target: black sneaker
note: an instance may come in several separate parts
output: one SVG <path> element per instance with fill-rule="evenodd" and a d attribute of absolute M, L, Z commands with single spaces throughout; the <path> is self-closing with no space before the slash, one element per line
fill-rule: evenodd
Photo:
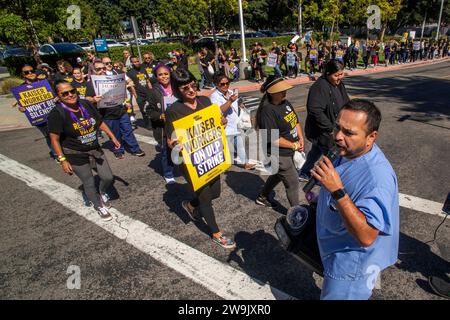
<path fill-rule="evenodd" d="M 124 154 L 122 153 L 115 153 L 114 155 L 116 159 L 120 159 L 119 160 L 124 158 Z"/>
<path fill-rule="evenodd" d="M 279 204 L 274 201 L 269 199 L 261 195 L 259 195 L 255 201 L 256 204 L 267 207 L 272 208 L 276 208 L 278 205 Z"/>
<path fill-rule="evenodd" d="M 138 157 L 142 157 L 145 156 L 145 152 L 144 152 L 141 150 L 140 150 L 137 152 L 131 154 Z"/>
<path fill-rule="evenodd" d="M 429 284 L 433 291 L 440 296 L 445 298 L 450 299 L 450 282 L 438 277 L 434 277 L 433 276 L 429 277 Z"/>

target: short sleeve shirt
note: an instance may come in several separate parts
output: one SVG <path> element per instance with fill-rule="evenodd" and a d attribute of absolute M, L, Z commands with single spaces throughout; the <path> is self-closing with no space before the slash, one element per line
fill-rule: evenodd
<path fill-rule="evenodd" d="M 92 150 L 99 149 L 98 136 L 97 131 L 102 122 L 102 118 L 95 108 L 88 101 L 80 101 L 87 112 L 89 118 L 83 116 L 81 110 L 72 114 L 79 120 L 77 122 L 73 119 L 69 111 L 63 108 L 59 103 L 53 108 L 48 117 L 48 129 L 50 133 L 54 133 L 60 135 L 60 142 L 62 147 L 76 151 L 80 151 L 80 153 L 70 154 L 66 154 L 66 157 L 71 164 L 81 165 L 89 162 L 87 154 L 82 154 L 82 152 L 86 152 Z"/>
<path fill-rule="evenodd" d="M 259 129 L 267 129 L 267 150 L 268 154 L 272 154 L 271 151 L 272 143 L 282 137 L 292 142 L 298 141 L 298 135 L 296 126 L 299 122 L 298 118 L 291 104 L 286 100 L 282 105 L 276 105 L 266 102 L 261 111 Z M 279 156 L 293 156 L 294 152 L 292 149 L 283 148 L 279 148 Z M 273 135 L 272 129 L 278 131 L 278 135 Z"/>
<path fill-rule="evenodd" d="M 380 271 L 396 262 L 398 254 L 399 232 L 399 202 L 397 177 L 392 167 L 378 146 L 374 144 L 371 151 L 357 158 L 349 160 L 339 157 L 333 163 L 349 196 L 355 205 L 365 216 L 368 224 L 380 231 L 371 247 L 362 247 L 352 235 L 347 231 L 340 213 L 336 208 L 336 203 L 329 192 L 321 187 L 317 209 L 317 237 L 325 275 L 338 280 L 358 280 L 362 279 L 374 271 Z"/>

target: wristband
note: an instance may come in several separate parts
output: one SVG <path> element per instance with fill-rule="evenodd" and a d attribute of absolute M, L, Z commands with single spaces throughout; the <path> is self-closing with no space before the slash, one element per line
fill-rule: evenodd
<path fill-rule="evenodd" d="M 60 163 L 67 160 L 65 156 L 63 155 L 57 157 L 58 162 L 60 162 Z"/>
<path fill-rule="evenodd" d="M 294 150 L 292 151 L 296 151 L 297 150 L 299 146 L 297 142 L 294 142 L 293 145 L 292 149 Z"/>

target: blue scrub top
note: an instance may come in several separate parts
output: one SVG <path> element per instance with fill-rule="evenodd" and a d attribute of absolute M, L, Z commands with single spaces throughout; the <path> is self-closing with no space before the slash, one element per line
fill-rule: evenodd
<path fill-rule="evenodd" d="M 320 191 L 317 212 L 317 235 L 320 252 L 324 267 L 324 275 L 337 280 L 360 280 L 375 272 L 379 272 L 397 261 L 399 237 L 399 202 L 397 177 L 392 167 L 379 147 L 375 143 L 370 151 L 357 158 L 349 160 L 341 157 L 337 158 L 333 163 L 349 196 L 356 206 L 366 217 L 368 223 L 380 231 L 374 243 L 369 247 L 362 247 L 345 228 L 341 215 L 336 208 L 336 203 L 329 192 L 322 187 Z"/>

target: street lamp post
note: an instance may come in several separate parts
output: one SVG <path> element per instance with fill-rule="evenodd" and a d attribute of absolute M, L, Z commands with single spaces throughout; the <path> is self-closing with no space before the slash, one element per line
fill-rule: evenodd
<path fill-rule="evenodd" d="M 240 64 L 239 63 L 240 77 L 241 79 L 245 79 L 246 75 L 245 71 L 248 66 L 248 62 L 246 54 L 245 35 L 244 21 L 243 18 L 242 0 L 238 0 L 239 8 L 239 16 L 241 35 L 241 50 L 242 58 Z"/>
<path fill-rule="evenodd" d="M 441 21 L 442 15 L 443 10 L 444 0 L 441 0 L 441 4 L 439 18 L 438 20 L 437 31 L 436 35 L 435 40 L 438 41 L 440 28 Z"/>

